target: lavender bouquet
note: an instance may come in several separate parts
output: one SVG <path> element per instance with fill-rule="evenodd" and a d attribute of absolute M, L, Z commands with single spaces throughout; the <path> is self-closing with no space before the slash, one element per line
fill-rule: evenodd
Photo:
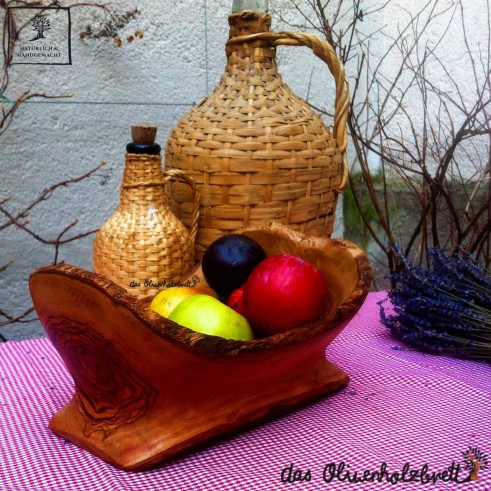
<path fill-rule="evenodd" d="M 453 255 L 448 255 L 436 248 L 430 252 L 430 267 L 426 268 L 411 263 L 396 249 L 396 253 L 404 263 L 404 271 L 390 276 L 396 286 L 389 291 L 388 299 L 392 305 L 390 308 L 385 300 L 380 303 L 381 322 L 399 339 L 427 352 L 451 355 L 459 357 L 487 360 L 491 361 L 491 278 L 489 272 L 476 263 L 469 255 L 463 252 Z"/>

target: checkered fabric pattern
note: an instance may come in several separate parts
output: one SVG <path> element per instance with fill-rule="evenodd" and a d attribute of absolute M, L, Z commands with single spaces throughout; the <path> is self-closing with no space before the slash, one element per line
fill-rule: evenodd
<path fill-rule="evenodd" d="M 491 370 L 488 364 L 423 354 L 401 344 L 379 323 L 379 302 L 385 293 L 371 293 L 358 314 L 327 350 L 327 357 L 345 370 L 351 377 L 350 385 L 335 394 L 271 422 L 245 431 L 165 463 L 153 470 L 137 473 L 118 470 L 52 433 L 47 427 L 50 417 L 69 401 L 73 393 L 73 383 L 62 362 L 48 340 L 33 340 L 0 344 L 0 490 L 95 491 L 283 490 L 409 490 L 418 489 L 491 491 Z M 386 480 L 361 483 L 334 480 L 328 483 L 323 480 L 323 468 L 332 463 L 338 469 L 341 462 L 345 462 L 345 469 L 362 476 L 365 471 L 379 471 L 385 461 L 388 473 L 402 472 L 405 462 L 418 471 L 427 463 L 429 474 L 442 471 L 462 461 L 462 455 L 470 446 L 477 447 L 488 455 L 489 468 L 480 470 L 477 481 L 464 484 L 440 481 L 424 485 L 419 482 L 391 484 Z M 290 483 L 281 480 L 300 478 L 299 469 L 306 481 Z M 459 480 L 468 475 L 468 471 L 461 469 Z M 282 471 L 291 465 L 294 472 Z"/>

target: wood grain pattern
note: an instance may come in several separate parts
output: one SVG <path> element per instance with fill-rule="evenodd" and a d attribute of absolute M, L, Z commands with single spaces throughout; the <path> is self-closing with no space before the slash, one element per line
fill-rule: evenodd
<path fill-rule="evenodd" d="M 306 237 L 277 224 L 265 226 L 243 232 L 258 240 L 269 255 L 280 252 L 293 252 L 316 265 L 331 283 L 332 307 L 321 320 L 281 334 L 248 342 L 229 340 L 196 333 L 150 311 L 147 302 L 132 295 L 105 277 L 70 265 L 51 266 L 33 271 L 30 280 L 31 295 L 42 324 L 75 381 L 75 394 L 71 401 L 53 416 L 49 426 L 54 432 L 117 467 L 127 470 L 146 469 L 201 443 L 258 421 L 278 415 L 338 389 L 348 383 L 348 375 L 324 358 L 326 347 L 346 325 L 362 304 L 369 290 L 371 271 L 367 257 L 355 246 L 345 241 Z"/>

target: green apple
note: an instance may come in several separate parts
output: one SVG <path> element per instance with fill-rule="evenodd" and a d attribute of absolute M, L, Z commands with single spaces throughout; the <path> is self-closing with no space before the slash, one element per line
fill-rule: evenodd
<path fill-rule="evenodd" d="M 210 295 L 202 294 L 195 294 L 181 301 L 173 310 L 168 318 L 181 325 L 204 334 L 219 336 L 228 339 L 248 341 L 253 339 L 253 331 L 247 319 L 229 307 Z"/>

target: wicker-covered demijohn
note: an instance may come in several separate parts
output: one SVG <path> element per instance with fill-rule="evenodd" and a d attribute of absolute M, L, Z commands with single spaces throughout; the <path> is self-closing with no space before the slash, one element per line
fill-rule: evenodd
<path fill-rule="evenodd" d="M 199 194 L 192 178 L 178 170 L 163 171 L 159 145 L 153 142 L 157 127 L 134 124 L 132 128 L 133 142 L 127 146 L 126 161 L 118 209 L 102 226 L 96 235 L 94 242 L 93 259 L 94 271 L 104 275 L 139 298 L 150 298 L 160 291 L 164 286 L 176 281 L 194 266 L 194 241 L 196 233 L 199 208 Z M 190 228 L 189 232 L 183 224 L 170 210 L 166 194 L 166 185 L 171 180 L 178 180 L 190 187 L 193 196 Z"/>
<path fill-rule="evenodd" d="M 200 215 L 196 244 L 196 258 L 201 257 L 207 245 L 220 236 L 249 226 L 256 226 L 269 222 L 279 222 L 308 235 L 328 236 L 332 233 L 337 199 L 347 180 L 346 148 L 347 144 L 346 124 L 349 104 L 348 83 L 343 66 L 330 45 L 316 36 L 286 32 L 274 33 L 270 31 L 271 17 L 265 13 L 247 11 L 229 15 L 230 36 L 226 45 L 227 65 L 220 82 L 210 96 L 186 113 L 174 128 L 167 142 L 165 164 L 167 169 L 181 169 L 193 177 L 200 192 Z M 307 46 L 328 65 L 336 84 L 335 112 L 333 128 L 327 128 L 306 102 L 297 97 L 282 80 L 275 61 L 275 50 L 278 45 Z M 192 219 L 189 190 L 177 182 L 173 185 L 172 208 L 188 225 Z"/>

